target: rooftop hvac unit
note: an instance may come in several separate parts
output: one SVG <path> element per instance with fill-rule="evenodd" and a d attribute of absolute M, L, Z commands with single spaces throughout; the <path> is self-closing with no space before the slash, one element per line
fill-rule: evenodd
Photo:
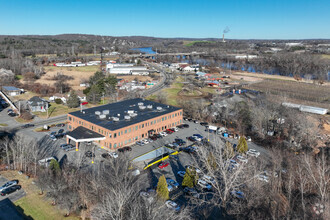
<path fill-rule="evenodd" d="M 128 110 L 127 113 L 130 114 L 134 113 L 134 110 Z"/>
<path fill-rule="evenodd" d="M 104 110 L 101 112 L 105 115 L 107 115 L 111 112 L 108 110 Z"/>
<path fill-rule="evenodd" d="M 81 113 L 85 114 L 85 111 L 84 111 Z"/>
<path fill-rule="evenodd" d="M 131 117 L 127 115 L 125 116 L 124 117 L 125 120 L 130 120 L 131 118 Z"/>
<path fill-rule="evenodd" d="M 120 117 L 120 114 L 117 114 L 118 117 Z"/>
<path fill-rule="evenodd" d="M 140 104 L 139 109 L 142 110 L 146 109 L 146 106 L 141 105 Z"/>
<path fill-rule="evenodd" d="M 106 115 L 102 114 L 98 117 L 101 119 L 105 119 L 106 117 Z"/>
<path fill-rule="evenodd" d="M 148 110 L 149 109 L 152 109 L 154 107 L 151 105 L 147 105 Z"/>
<path fill-rule="evenodd" d="M 95 111 L 95 115 L 101 115 L 101 112 L 99 111 Z"/>
<path fill-rule="evenodd" d="M 129 115 L 129 116 L 134 117 L 138 116 L 137 115 L 137 113 L 132 113 L 130 114 Z"/>
<path fill-rule="evenodd" d="M 139 106 L 141 106 L 145 104 L 143 102 L 139 102 L 138 105 Z"/>
<path fill-rule="evenodd" d="M 162 107 L 157 107 L 157 110 L 160 111 L 162 110 Z"/>
<path fill-rule="evenodd" d="M 114 120 L 112 121 L 118 122 L 120 120 L 118 119 L 120 118 L 116 117 L 111 118 Z"/>

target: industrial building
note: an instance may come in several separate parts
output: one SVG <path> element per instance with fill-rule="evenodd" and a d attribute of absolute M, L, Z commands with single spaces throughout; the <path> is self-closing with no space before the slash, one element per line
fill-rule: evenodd
<path fill-rule="evenodd" d="M 146 138 L 156 133 L 176 126 L 183 123 L 183 113 L 182 109 L 172 106 L 166 105 L 143 99 L 137 98 L 91 108 L 70 113 L 67 115 L 68 129 L 70 131 L 67 135 L 67 143 L 71 140 L 75 142 L 77 151 L 80 142 L 89 142 L 93 141 L 102 147 L 110 150 L 114 150 L 133 144 L 138 140 Z"/>

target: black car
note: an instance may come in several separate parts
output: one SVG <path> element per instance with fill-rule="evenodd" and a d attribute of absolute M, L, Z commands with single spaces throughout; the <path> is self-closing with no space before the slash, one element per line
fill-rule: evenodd
<path fill-rule="evenodd" d="M 63 138 L 65 134 L 64 133 L 60 133 L 53 136 L 57 139 Z"/>
<path fill-rule="evenodd" d="M 58 132 L 58 134 L 60 134 L 64 132 L 64 129 L 60 129 Z"/>
<path fill-rule="evenodd" d="M 183 124 L 184 129 L 185 128 L 189 128 L 189 125 L 187 124 Z"/>
<path fill-rule="evenodd" d="M 181 146 L 182 145 L 186 144 L 186 142 L 184 140 L 180 139 L 175 139 L 175 142 Z"/>
<path fill-rule="evenodd" d="M 157 138 L 156 135 L 153 135 L 149 137 L 150 139 L 154 141 L 158 139 Z"/>
<path fill-rule="evenodd" d="M 50 136 L 55 136 L 56 135 L 56 131 L 54 131 L 50 133 Z"/>
<path fill-rule="evenodd" d="M 14 117 L 18 115 L 17 114 L 13 112 L 9 112 L 8 114 L 10 117 Z"/>
<path fill-rule="evenodd" d="M 155 134 L 155 136 L 158 138 L 156 139 L 164 138 L 159 134 Z"/>
<path fill-rule="evenodd" d="M 185 127 L 182 125 L 178 125 L 177 128 L 183 129 Z"/>
<path fill-rule="evenodd" d="M 118 152 L 119 152 L 123 153 L 127 151 L 131 151 L 133 149 L 130 147 L 124 147 L 119 149 L 118 148 Z"/>
<path fill-rule="evenodd" d="M 34 127 L 34 124 L 27 124 L 23 125 L 23 129 L 24 128 Z"/>
<path fill-rule="evenodd" d="M 95 154 L 93 152 L 89 151 L 88 150 L 85 154 L 86 157 L 90 158 L 95 157 Z"/>
<path fill-rule="evenodd" d="M 105 153 L 101 154 L 102 157 L 106 159 L 109 159 L 110 157 L 111 156 L 107 153 Z"/>
<path fill-rule="evenodd" d="M 208 123 L 206 122 L 201 122 L 200 125 L 204 126 L 208 126 Z"/>
<path fill-rule="evenodd" d="M 4 196 L 12 193 L 16 191 L 21 189 L 21 186 L 19 185 L 16 185 L 9 187 L 1 191 L 1 196 Z"/>
<path fill-rule="evenodd" d="M 61 124 L 57 124 L 56 127 L 64 127 L 66 125 L 63 123 L 59 123 Z"/>

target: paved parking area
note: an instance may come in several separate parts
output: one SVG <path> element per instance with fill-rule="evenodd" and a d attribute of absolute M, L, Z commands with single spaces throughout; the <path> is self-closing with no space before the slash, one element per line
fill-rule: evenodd
<path fill-rule="evenodd" d="M 1 196 L 0 194 L 0 201 L 5 199 L 7 198 L 11 200 L 13 202 L 25 196 L 26 194 L 23 188 L 22 188 L 18 191 L 17 191 L 5 196 Z M 4 184 L 9 181 L 9 180 L 1 176 L 0 177 L 0 186 L 2 186 Z M 19 186 L 19 183 L 18 184 Z"/>

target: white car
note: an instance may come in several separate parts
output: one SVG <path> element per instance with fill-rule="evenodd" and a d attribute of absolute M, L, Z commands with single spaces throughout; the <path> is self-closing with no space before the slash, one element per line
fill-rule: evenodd
<path fill-rule="evenodd" d="M 197 136 L 191 136 L 193 137 L 198 141 L 202 141 L 202 138 L 201 138 Z"/>
<path fill-rule="evenodd" d="M 184 176 L 186 172 L 184 171 L 178 171 L 177 175 L 178 173 L 178 177 L 179 176 L 183 178 L 184 178 Z"/>
<path fill-rule="evenodd" d="M 109 152 L 109 155 L 113 158 L 118 158 L 118 154 L 115 152 Z"/>
<path fill-rule="evenodd" d="M 18 184 L 18 181 L 16 180 L 11 180 L 13 181 L 9 181 L 0 187 L 0 192 L 1 192 L 6 189 L 10 187 Z"/>
<path fill-rule="evenodd" d="M 152 203 L 154 199 L 150 194 L 150 193 L 145 191 L 141 191 L 140 194 L 141 197 L 150 203 Z"/>
<path fill-rule="evenodd" d="M 238 163 L 234 160 L 230 160 L 230 164 L 236 168 L 237 168 L 241 165 Z"/>
<path fill-rule="evenodd" d="M 248 159 L 244 157 L 239 155 L 239 156 L 236 157 L 238 161 L 246 163 L 248 162 Z"/>
<path fill-rule="evenodd" d="M 167 133 L 162 131 L 163 132 L 158 133 L 162 136 L 167 136 L 168 134 Z"/>
<path fill-rule="evenodd" d="M 175 128 L 171 128 L 176 132 L 178 131 L 178 128 L 177 127 L 173 127 Z"/>
<path fill-rule="evenodd" d="M 254 156 L 254 157 L 258 157 L 260 154 L 261 153 L 253 149 L 249 149 L 247 152 L 247 155 Z"/>
<path fill-rule="evenodd" d="M 167 207 L 168 208 L 175 211 L 179 211 L 180 210 L 180 206 L 178 204 L 171 200 L 167 200 L 165 203 L 165 204 Z"/>
<path fill-rule="evenodd" d="M 269 181 L 269 177 L 265 175 L 261 174 L 260 174 L 256 176 L 258 177 L 257 178 L 260 180 L 268 183 Z"/>
<path fill-rule="evenodd" d="M 250 142 L 252 141 L 251 137 L 249 136 L 245 138 L 247 139 L 246 140 Z"/>
<path fill-rule="evenodd" d="M 199 173 L 197 174 L 201 173 L 201 170 L 191 165 L 186 165 L 185 168 L 190 170 L 194 170 L 197 172 L 195 173 Z"/>
<path fill-rule="evenodd" d="M 203 175 L 203 177 L 201 179 L 210 184 L 215 184 L 216 183 L 214 178 L 210 176 L 207 175 Z"/>
<path fill-rule="evenodd" d="M 150 142 L 146 139 L 144 139 L 141 141 L 145 144 L 148 144 Z"/>
<path fill-rule="evenodd" d="M 198 179 L 197 184 L 199 186 L 203 189 L 207 190 L 211 190 L 212 188 L 212 186 L 205 181 L 206 180 Z"/>

